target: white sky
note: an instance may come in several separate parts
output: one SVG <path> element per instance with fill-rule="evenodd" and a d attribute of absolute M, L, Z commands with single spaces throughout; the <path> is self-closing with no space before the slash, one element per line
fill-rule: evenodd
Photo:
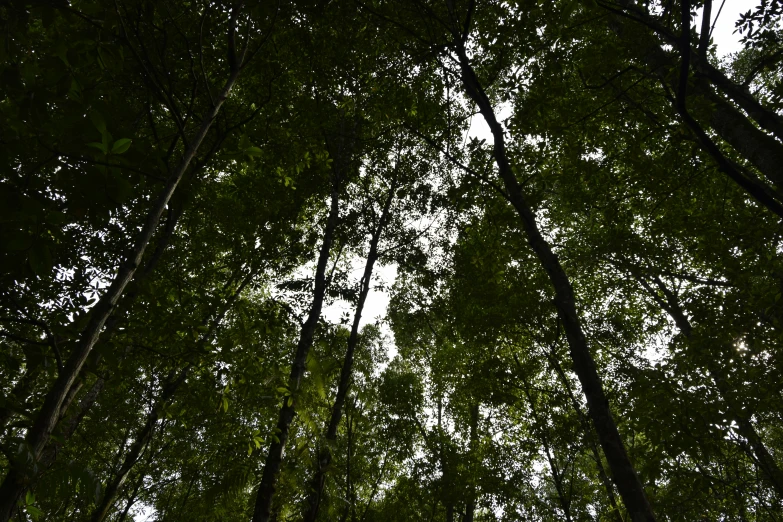
<path fill-rule="evenodd" d="M 360 327 L 373 322 L 377 319 L 385 317 L 389 301 L 388 290 L 396 279 L 397 265 L 381 265 L 376 263 L 373 273 L 373 283 L 367 298 L 360 323 Z M 341 300 L 323 308 L 322 315 L 326 321 L 332 323 L 339 323 L 342 316 L 347 312 L 351 322 L 347 325 L 349 329 L 353 320 L 354 307 L 345 301 Z M 351 271 L 349 278 L 354 281 L 359 280 L 363 275 L 365 260 L 357 258 L 352 264 Z M 376 290 L 377 283 L 376 278 L 383 282 L 385 290 Z"/>
<path fill-rule="evenodd" d="M 741 35 L 734 33 L 734 25 L 739 18 L 740 14 L 759 5 L 759 0 L 726 0 L 722 10 L 715 25 L 712 36 L 714 42 L 717 46 L 717 54 L 721 56 L 738 51 L 742 48 L 739 42 Z M 713 0 L 712 15 L 713 19 L 718 13 L 721 3 L 720 1 Z M 698 29 L 701 23 L 701 10 L 696 21 Z"/>

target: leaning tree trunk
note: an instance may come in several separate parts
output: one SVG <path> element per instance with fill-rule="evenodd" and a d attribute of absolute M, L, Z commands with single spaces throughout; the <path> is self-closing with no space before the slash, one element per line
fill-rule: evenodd
<path fill-rule="evenodd" d="M 326 269 L 339 216 L 339 177 L 337 172 L 333 172 L 333 178 L 330 209 L 316 268 L 313 299 L 307 319 L 302 327 L 290 374 L 288 386 L 290 396 L 284 398 L 275 432 L 275 438 L 271 444 L 266 458 L 261 481 L 257 493 L 252 522 L 266 522 L 270 519 L 272 503 L 277 479 L 282 462 L 283 452 L 290 427 L 296 412 L 295 395 L 298 391 L 305 372 L 307 356 L 313 344 L 315 329 L 320 318 L 326 287 Z"/>
<path fill-rule="evenodd" d="M 305 522 L 314 522 L 318 514 L 324 489 L 326 475 L 332 460 L 331 446 L 337 438 L 337 430 L 342 417 L 344 404 L 350 385 L 355 350 L 358 343 L 359 326 L 363 310 L 370 288 L 374 265 L 378 258 L 378 244 L 383 231 L 388 221 L 391 203 L 396 189 L 396 182 L 393 182 L 376 228 L 372 232 L 365 268 L 360 284 L 360 291 L 350 334 L 342 367 L 336 396 L 326 431 L 324 446 L 319 453 L 316 471 L 312 480 L 312 489 L 308 502 L 308 507 L 304 517 Z"/>
<path fill-rule="evenodd" d="M 165 187 L 150 210 L 134 246 L 121 265 L 110 286 L 91 311 L 89 321 L 57 379 L 47 394 L 35 420 L 24 441 L 30 458 L 13 461 L 0 488 L 0 522 L 7 522 L 14 514 L 18 501 L 24 494 L 32 477 L 37 473 L 38 462 L 60 417 L 63 404 L 80 375 L 81 370 L 98 339 L 110 314 L 140 265 L 146 249 L 154 234 L 163 213 L 185 172 L 192 161 L 224 102 L 228 97 L 238 78 L 244 53 L 239 61 L 231 60 L 229 76 L 210 110 L 204 115 L 199 128 L 189 144 L 180 163 L 168 180 Z M 234 43 L 238 13 L 233 9 L 229 32 L 229 41 Z M 232 56 L 236 56 L 232 48 Z"/>
<path fill-rule="evenodd" d="M 593 459 L 596 463 L 598 473 L 601 481 L 607 494 L 612 512 L 612 518 L 617 522 L 624 522 L 617 504 L 611 480 L 608 476 L 602 462 L 598 446 L 595 440 L 595 433 L 591 428 L 590 423 L 581 406 L 577 400 L 574 394 L 568 379 L 561 365 L 554 354 L 544 356 L 546 356 L 550 364 L 557 374 L 566 391 L 573 408 L 576 412 L 583 430 L 586 441 L 592 453 Z"/>
<path fill-rule="evenodd" d="M 663 85 L 676 93 L 675 108 L 683 121 L 696 136 L 701 146 L 715 161 L 718 168 L 755 200 L 779 216 L 783 218 L 783 177 L 780 166 L 783 162 L 783 144 L 757 127 L 753 121 L 728 100 L 713 90 L 714 86 L 736 103 L 760 125 L 783 140 L 783 132 L 780 117 L 764 107 L 752 96 L 735 84 L 700 55 L 692 51 L 689 38 L 678 37 L 652 17 L 627 0 L 621 0 L 621 5 L 680 52 L 681 60 L 663 49 L 657 41 L 651 41 L 641 58 L 654 73 L 658 75 Z M 756 168 L 766 179 L 762 179 L 725 156 L 719 147 L 704 130 L 705 125 L 709 127 L 739 155 Z M 621 38 L 638 28 L 622 17 L 610 17 L 612 30 Z M 686 108 L 686 98 L 702 97 L 709 102 L 711 109 L 692 116 Z M 695 82 L 687 82 L 691 69 L 695 69 Z M 671 75 L 668 71 L 680 69 L 679 75 Z"/>
<path fill-rule="evenodd" d="M 706 357 L 707 370 L 726 405 L 728 413 L 738 424 L 739 432 L 749 443 L 752 455 L 756 460 L 769 486 L 773 488 L 779 497 L 783 499 L 783 472 L 751 422 L 749 413 L 743 413 L 741 408 L 733 400 L 733 391 L 726 379 L 722 368 L 712 353 Z M 643 279 L 637 278 L 661 308 L 669 314 L 684 337 L 693 342 L 695 337 L 691 323 L 682 308 L 677 297 L 657 276 L 653 281 L 666 299 L 661 298 Z"/>
<path fill-rule="evenodd" d="M 499 175 L 507 192 L 508 197 L 522 222 L 529 243 L 547 274 L 555 292 L 554 301 L 565 331 L 575 372 L 580 380 L 588 405 L 588 410 L 603 450 L 609 464 L 613 479 L 634 522 L 648 522 L 656 519 L 640 480 L 629 458 L 611 411 L 576 309 L 574 293 L 569 279 L 552 248 L 543 237 L 538 227 L 533 210 L 528 203 L 514 174 L 506 154 L 504 131 L 497 119 L 490 101 L 478 79 L 467 55 L 465 44 L 468 31 L 463 34 L 455 30 L 453 44 L 458 56 L 462 82 L 467 94 L 477 105 L 492 133 L 494 140 L 494 153 Z"/>
<path fill-rule="evenodd" d="M 557 464 L 556 457 L 552 449 L 547 431 L 547 422 L 541 418 L 535 403 L 535 399 L 530 392 L 531 387 L 527 380 L 524 376 L 524 372 L 520 371 L 520 375 L 523 385 L 523 392 L 528 402 L 532 416 L 533 424 L 533 431 L 537 428 L 540 432 L 540 438 L 552 475 L 559 503 L 564 515 L 566 522 L 572 522 L 572 518 L 570 512 L 570 507 L 571 499 L 566 497 L 564 485 L 564 474 Z M 520 369 L 522 370 L 520 363 L 515 353 L 515 360 Z"/>
<path fill-rule="evenodd" d="M 118 472 L 104 489 L 102 497 L 91 517 L 91 522 L 102 522 L 106 517 L 113 506 L 122 487 L 152 438 L 153 432 L 161 413 L 172 401 L 177 390 L 186 380 L 192 367 L 192 363 L 188 363 L 177 375 L 172 375 L 167 378 L 160 396 L 156 401 L 148 415 L 144 425 L 138 430 Z M 255 273 L 251 271 L 226 301 L 216 317 L 212 320 L 208 331 L 204 333 L 198 341 L 196 347 L 196 353 L 203 352 L 204 347 L 232 305 L 238 298 L 243 290 L 252 280 Z"/>
<path fill-rule="evenodd" d="M 145 423 L 137 433 L 117 473 L 104 489 L 102 497 L 91 518 L 91 522 L 102 522 L 114 504 L 119 492 L 139 458 L 151 439 L 154 428 L 164 407 L 168 404 L 179 386 L 186 378 L 191 365 L 187 365 L 174 379 L 168 379 L 164 386 L 163 392 L 148 415 Z"/>
<path fill-rule="evenodd" d="M 706 79 L 721 93 L 731 100 L 738 106 L 759 126 L 783 141 L 783 117 L 770 108 L 765 106 L 742 85 L 735 82 L 722 71 L 710 63 L 707 54 L 707 48 L 709 41 L 709 19 L 711 15 L 711 0 L 706 1 L 702 21 L 702 26 L 699 45 L 696 51 L 689 45 L 684 45 L 685 39 L 677 35 L 667 26 L 658 19 L 641 8 L 633 0 L 619 0 L 619 4 L 641 25 L 652 30 L 668 44 L 679 51 L 681 55 L 685 52 L 689 53 L 689 61 L 696 76 Z M 687 26 L 690 27 L 689 12 Z M 608 8 L 610 4 L 603 4 L 603 7 Z M 663 49 L 658 46 L 658 50 L 664 53 Z M 618 22 L 622 20 L 615 18 Z M 683 1 L 682 6 L 686 5 Z"/>

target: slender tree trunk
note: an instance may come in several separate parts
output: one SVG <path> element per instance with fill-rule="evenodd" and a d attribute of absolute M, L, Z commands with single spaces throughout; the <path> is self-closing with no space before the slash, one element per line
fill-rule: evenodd
<path fill-rule="evenodd" d="M 349 513 L 351 522 L 356 522 L 356 512 L 355 503 L 356 505 L 355 490 L 351 465 L 352 464 L 354 435 L 353 428 L 353 419 L 350 415 L 347 421 L 347 443 L 346 474 L 347 494 L 348 502 L 346 506 L 346 513 Z M 355 412 L 356 401 L 354 398 L 353 405 L 353 411 Z"/>
<path fill-rule="evenodd" d="M 39 473 L 43 472 L 52 465 L 62 447 L 71 437 L 78 427 L 84 417 L 94 404 L 104 387 L 105 381 L 103 377 L 99 376 L 90 389 L 81 399 L 78 406 L 78 410 L 71 416 L 66 418 L 64 422 L 59 425 L 58 440 L 52 442 L 46 447 L 41 456 L 39 462 Z"/>
<path fill-rule="evenodd" d="M 336 396 L 326 430 L 325 443 L 319 453 L 317 468 L 312 481 L 312 492 L 308 500 L 308 509 L 304 517 L 305 522 L 314 522 L 317 517 L 324 489 L 326 475 L 332 460 L 331 448 L 337 437 L 337 430 L 342 417 L 344 404 L 350 385 L 355 350 L 358 343 L 359 327 L 363 310 L 370 288 L 374 266 L 378 256 L 378 244 L 389 217 L 390 207 L 396 188 L 396 182 L 393 182 L 381 214 L 377 227 L 372 232 L 369 251 L 366 260 L 364 272 L 360 282 L 360 290 L 350 334 L 342 367 Z"/>
<path fill-rule="evenodd" d="M 168 403 L 181 383 L 186 379 L 190 367 L 189 365 L 174 379 L 169 379 L 165 386 L 161 396 L 154 405 L 145 423 L 136 435 L 119 470 L 113 479 L 109 482 L 104 490 L 102 498 L 91 517 L 92 522 L 102 522 L 111 508 L 112 508 L 121 488 L 150 440 L 156 424 L 163 409 Z"/>
<path fill-rule="evenodd" d="M 143 484 L 144 475 L 142 473 L 135 482 L 133 490 L 130 495 L 122 512 L 119 517 L 117 522 L 124 522 L 131 508 L 136 501 L 139 490 Z"/>
<path fill-rule="evenodd" d="M 446 511 L 446 522 L 454 522 L 454 507 L 453 503 L 449 502 L 448 502 L 445 507 Z"/>
<path fill-rule="evenodd" d="M 700 36 L 705 45 L 700 45 L 698 50 L 694 51 L 690 46 L 685 50 L 682 45 L 683 41 L 658 19 L 639 7 L 633 0 L 619 0 L 618 4 L 622 6 L 646 27 L 651 29 L 682 54 L 686 52 L 690 55 L 689 60 L 697 76 L 705 78 L 716 88 L 735 103 L 753 119 L 759 126 L 775 135 L 779 140 L 783 141 L 783 118 L 773 110 L 764 106 L 746 89 L 729 78 L 722 71 L 711 64 L 706 55 L 706 38 L 704 34 Z M 710 25 L 703 25 L 702 33 Z M 661 53 L 666 53 L 660 48 Z M 708 13 L 704 14 L 709 17 Z"/>
<path fill-rule="evenodd" d="M 89 322 L 54 384 L 48 393 L 33 425 L 28 432 L 25 443 L 32 465 L 27 464 L 27 459 L 21 458 L 12 464 L 0 488 L 0 522 L 8 522 L 15 510 L 17 503 L 27 489 L 29 483 L 36 474 L 40 457 L 58 421 L 62 406 L 71 388 L 79 377 L 82 368 L 97 341 L 108 318 L 140 264 L 146 249 L 152 238 L 162 215 L 186 170 L 192 161 L 224 102 L 228 97 L 240 73 L 240 63 L 231 63 L 230 74 L 214 104 L 203 118 L 200 127 L 188 146 L 180 163 L 167 182 L 166 186 L 155 202 L 137 239 L 134 246 L 120 267 L 109 288 L 90 312 Z M 238 13 L 234 9 L 231 16 L 229 40 L 234 41 Z"/>
<path fill-rule="evenodd" d="M 746 159 L 752 164 L 779 190 L 783 189 L 783 173 L 780 168 L 783 157 L 783 145 L 774 138 L 761 131 L 737 109 L 707 87 L 697 82 L 694 86 L 694 94 L 701 94 L 715 106 L 709 118 L 709 124 L 717 134 L 734 148 L 738 154 Z"/>
<path fill-rule="evenodd" d="M 546 428 L 546 423 L 539 415 L 534 399 L 530 393 L 530 385 L 520 370 L 520 377 L 523 382 L 523 391 L 529 403 L 534 421 L 541 431 L 541 439 L 556 488 L 558 499 L 566 521 L 571 522 L 572 520 L 570 512 L 570 499 L 567 499 L 565 495 L 562 470 L 558 466 L 549 443 L 549 438 L 545 432 Z M 521 365 L 515 353 L 515 361 L 521 370 Z"/>
<path fill-rule="evenodd" d="M 153 432 L 161 413 L 171 402 L 177 390 L 185 381 L 193 365 L 188 364 L 176 376 L 172 375 L 166 380 L 161 395 L 156 401 L 147 417 L 145 423 L 136 434 L 119 470 L 115 476 L 106 486 L 101 499 L 91 517 L 91 522 L 102 522 L 112 508 L 123 485 L 145 449 L 151 440 Z M 202 335 L 197 344 L 197 352 L 201 351 L 221 322 L 230 308 L 244 289 L 252 280 L 255 272 L 250 272 L 223 305 L 222 309 L 211 323 L 209 330 Z"/>
<path fill-rule="evenodd" d="M 613 487 L 611 480 L 605 470 L 597 444 L 594 438 L 595 433 L 590 424 L 589 420 L 578 403 L 566 375 L 554 354 L 547 358 L 560 379 L 579 418 L 583 430 L 597 467 L 599 477 L 604 487 L 612 509 L 613 517 L 617 522 L 624 522 L 624 521 L 617 504 Z"/>
<path fill-rule="evenodd" d="M 475 462 L 478 443 L 478 426 L 480 415 L 480 404 L 477 402 L 471 406 L 470 431 L 469 453 L 471 465 Z M 473 522 L 475 514 L 477 495 L 477 489 L 475 484 L 470 484 L 466 502 L 465 514 L 463 518 L 463 522 Z M 475 477 L 475 473 L 470 473 L 470 477 Z"/>
<path fill-rule="evenodd" d="M 105 386 L 107 376 L 103 374 L 97 379 L 92 388 L 83 398 L 80 402 L 78 412 L 69 418 L 65 426 L 60 425 L 60 436 L 58 441 L 49 443 L 44 450 L 38 468 L 38 475 L 33 479 L 33 483 L 37 481 L 41 474 L 52 466 L 60 450 L 64 444 L 76 431 L 89 410 L 94 404 Z M 165 249 L 171 238 L 175 223 L 172 219 L 172 213 L 170 209 L 164 234 L 160 236 L 156 245 L 156 251 L 157 255 L 153 255 L 147 262 L 142 270 L 137 271 L 134 276 L 134 281 L 147 276 L 151 273 L 160 257 L 160 253 Z M 84 383 L 80 379 L 72 385 L 61 407 L 60 420 L 65 419 L 71 403 Z M 115 307 L 114 313 L 110 315 L 105 324 L 102 335 L 104 341 L 112 336 L 116 328 L 121 323 Z M 133 300 L 136 294 L 133 290 L 125 293 L 124 300 Z"/>
<path fill-rule="evenodd" d="M 689 48 L 683 53 L 683 41 L 629 0 L 621 0 L 621 4 L 630 12 L 681 52 L 695 68 L 697 81 L 688 84 L 687 98 L 703 96 L 712 106 L 712 110 L 704 115 L 691 116 L 685 108 L 686 92 L 680 92 L 677 75 L 671 75 L 667 72 L 678 68 L 677 57 L 664 50 L 657 41 L 652 41 L 643 58 L 652 71 L 658 74 L 663 84 L 673 89 L 684 99 L 675 101 L 676 109 L 685 123 L 694 131 L 703 149 L 715 159 L 718 167 L 754 199 L 783 218 L 783 176 L 779 167 L 783 162 L 783 144 L 758 128 L 751 120 L 729 101 L 715 91 L 712 86 L 721 90 L 746 111 L 761 125 L 783 139 L 783 128 L 780 117 L 762 106 L 759 102 Z M 702 119 L 715 133 L 758 170 L 772 186 L 727 158 L 701 128 L 704 124 L 696 120 Z M 614 17 L 611 27 L 621 38 L 638 29 L 639 25 L 620 17 Z"/>
<path fill-rule="evenodd" d="M 629 458 L 611 411 L 576 309 L 572 286 L 556 255 L 541 234 L 533 212 L 525 198 L 506 155 L 504 131 L 497 119 L 494 110 L 469 61 L 465 47 L 466 30 L 464 38 L 458 31 L 454 31 L 456 50 L 460 65 L 462 81 L 468 95 L 477 105 L 493 135 L 494 141 L 494 153 L 499 175 L 503 182 L 509 199 L 516 210 L 524 227 L 529 243 L 546 272 L 555 291 L 554 300 L 567 337 L 574 366 L 587 400 L 589 413 L 594 425 L 611 470 L 613 479 L 634 522 L 648 522 L 656 519 L 640 480 Z"/>
<path fill-rule="evenodd" d="M 767 448 L 750 420 L 750 416 L 742 411 L 733 398 L 734 392 L 726 379 L 717 358 L 712 353 L 706 359 L 708 372 L 726 405 L 728 412 L 738 424 L 739 432 L 748 442 L 753 456 L 757 462 L 767 482 L 776 492 L 779 497 L 783 499 L 783 472 Z M 692 326 L 681 306 L 677 297 L 659 278 L 655 277 L 654 281 L 666 299 L 664 301 L 643 279 L 637 278 L 662 308 L 671 316 L 681 333 L 690 341 L 695 340 Z"/>
<path fill-rule="evenodd" d="M 699 57 L 693 60 L 697 74 L 705 77 L 743 110 L 762 128 L 774 134 L 779 140 L 783 141 L 783 118 L 772 110 L 765 107 L 752 95 L 746 89 L 729 79 L 724 73 L 703 58 Z"/>
<path fill-rule="evenodd" d="M 372 491 L 368 498 L 367 505 L 366 505 L 361 518 L 361 522 L 365 522 L 367 518 L 370 508 L 379 488 L 385 472 L 388 461 L 388 452 L 385 451 L 383 462 L 379 473 L 378 478 L 374 483 Z"/>
<path fill-rule="evenodd" d="M 290 374 L 288 388 L 291 395 L 283 399 L 283 404 L 280 410 L 278 421 L 274 434 L 275 438 L 271 444 L 266 458 L 261 481 L 258 489 L 252 522 L 267 522 L 270 517 L 276 482 L 282 462 L 283 450 L 288 437 L 289 429 L 295 415 L 295 400 L 305 371 L 307 355 L 313 344 L 315 329 L 320 318 L 326 287 L 326 269 L 339 216 L 339 178 L 333 162 L 333 186 L 331 194 L 331 204 L 317 263 L 313 299 L 307 319 L 302 327 Z"/>
<path fill-rule="evenodd" d="M 441 471 L 441 477 L 437 496 L 434 497 L 433 512 L 433 519 L 438 507 L 439 503 L 443 503 L 446 511 L 446 519 L 453 521 L 454 509 L 452 490 L 453 486 L 452 465 L 449 459 L 447 459 L 444 449 L 444 442 L 445 436 L 442 424 L 443 396 L 438 393 L 437 406 L 437 445 L 436 449 Z M 423 426 L 419 426 L 423 433 L 424 433 Z"/>

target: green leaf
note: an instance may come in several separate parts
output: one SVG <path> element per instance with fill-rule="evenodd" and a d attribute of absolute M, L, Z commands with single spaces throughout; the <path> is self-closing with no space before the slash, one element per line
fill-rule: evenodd
<path fill-rule="evenodd" d="M 94 110 L 89 112 L 89 117 L 92 123 L 95 127 L 101 134 L 105 134 L 107 131 L 106 123 L 102 115 L 97 111 Z"/>
<path fill-rule="evenodd" d="M 33 520 L 38 520 L 43 514 L 42 510 L 33 505 L 27 505 L 26 508 L 27 513 L 28 513 Z"/>
<path fill-rule="evenodd" d="M 122 154 L 128 150 L 132 142 L 132 140 L 128 138 L 123 138 L 115 141 L 111 149 L 111 154 Z"/>
<path fill-rule="evenodd" d="M 67 53 L 68 49 L 66 43 L 62 41 L 58 41 L 54 48 L 54 54 L 62 60 L 65 65 L 70 65 L 67 57 Z"/>
<path fill-rule="evenodd" d="M 109 153 L 106 147 L 103 143 L 97 142 L 91 142 L 87 144 L 87 146 L 95 148 L 101 151 L 105 154 Z"/>
<path fill-rule="evenodd" d="M 82 92 L 81 87 L 74 77 L 71 80 L 70 88 L 68 92 L 68 96 L 74 100 L 78 102 L 82 102 Z"/>
<path fill-rule="evenodd" d="M 25 498 L 24 507 L 29 516 L 34 520 L 38 520 L 43 514 L 42 510 L 34 505 L 35 501 L 35 496 L 29 489 L 26 493 Z"/>

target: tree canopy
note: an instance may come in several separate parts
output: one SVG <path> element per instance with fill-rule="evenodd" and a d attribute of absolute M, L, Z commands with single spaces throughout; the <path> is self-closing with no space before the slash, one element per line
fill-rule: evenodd
<path fill-rule="evenodd" d="M 0 521 L 445 521 L 778 521 L 783 514 L 783 1 L 761 0 L 735 21 L 742 50 L 721 57 L 710 34 L 723 6 L 708 0 L 343 0 L 287 2 L 184 0 L 8 0 L 0 9 Z M 389 295 L 387 314 L 374 318 L 366 305 L 378 291 Z M 486 123 L 485 138 L 470 129 Z"/>

